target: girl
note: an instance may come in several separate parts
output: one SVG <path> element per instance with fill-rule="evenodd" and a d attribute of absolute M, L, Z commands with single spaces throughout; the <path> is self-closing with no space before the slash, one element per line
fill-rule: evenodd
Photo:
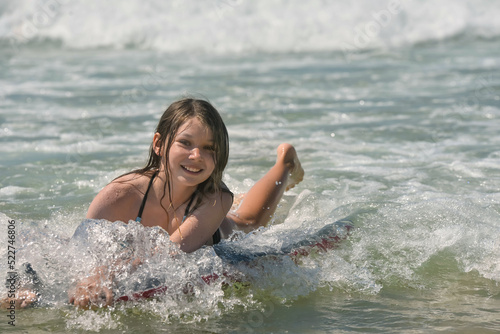
<path fill-rule="evenodd" d="M 244 195 L 236 211 L 229 211 L 233 203 L 233 195 L 222 181 L 222 175 L 228 159 L 229 147 L 227 130 L 218 112 L 208 101 L 187 98 L 173 103 L 163 114 L 156 129 L 150 149 L 148 162 L 145 167 L 120 176 L 102 189 L 92 202 L 88 210 L 87 218 L 127 222 L 131 220 L 139 221 L 145 226 L 159 226 L 168 232 L 171 241 L 178 244 L 181 250 L 187 252 L 195 251 L 204 245 L 212 245 L 227 237 L 235 230 L 250 231 L 268 223 L 278 204 L 284 191 L 291 188 L 302 180 L 304 173 L 294 148 L 288 144 L 282 144 L 278 146 L 276 165 Z M 109 283 L 113 278 L 113 274 L 107 268 L 101 267 L 96 269 L 93 275 L 82 280 L 69 293 L 69 302 L 84 308 L 97 303 L 105 297 L 105 304 L 110 305 L 114 299 Z"/>

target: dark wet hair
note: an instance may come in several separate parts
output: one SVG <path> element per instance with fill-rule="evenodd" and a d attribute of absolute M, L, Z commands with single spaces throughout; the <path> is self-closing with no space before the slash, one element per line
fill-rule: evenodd
<path fill-rule="evenodd" d="M 198 185 L 197 190 L 202 196 L 198 196 L 197 202 L 192 209 L 191 212 L 202 202 L 203 195 L 220 191 L 222 182 L 223 172 L 227 164 L 229 153 L 229 141 L 226 127 L 219 113 L 208 101 L 191 98 L 185 98 L 171 104 L 162 115 L 157 126 L 156 131 L 160 136 L 156 144 L 160 146 L 160 152 L 165 155 L 167 165 L 165 169 L 166 183 L 162 199 L 165 195 L 167 186 L 168 190 L 170 203 L 172 203 L 172 191 L 170 181 L 169 168 L 168 164 L 169 158 L 169 151 L 174 141 L 180 127 L 187 121 L 193 118 L 197 118 L 200 122 L 211 130 L 213 137 L 214 154 L 213 155 L 215 167 L 209 178 L 202 183 Z M 140 169 L 129 172 L 145 175 L 160 169 L 162 156 L 156 154 L 153 142 L 150 147 L 148 160 L 146 166 Z"/>

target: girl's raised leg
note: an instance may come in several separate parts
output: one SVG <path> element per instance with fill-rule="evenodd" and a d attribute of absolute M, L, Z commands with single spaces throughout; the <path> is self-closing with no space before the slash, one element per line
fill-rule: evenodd
<path fill-rule="evenodd" d="M 265 225 L 269 222 L 276 209 L 278 204 L 282 197 L 283 193 L 287 190 L 292 188 L 297 184 L 303 180 L 304 173 L 294 147 L 289 144 L 285 143 L 278 146 L 277 151 L 277 159 L 275 164 L 243 197 L 241 203 L 236 211 L 230 211 L 227 217 L 235 223 L 238 229 L 249 231 Z"/>

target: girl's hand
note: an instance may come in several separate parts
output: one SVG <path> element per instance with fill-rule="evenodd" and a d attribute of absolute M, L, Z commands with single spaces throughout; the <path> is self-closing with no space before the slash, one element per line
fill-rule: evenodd
<path fill-rule="evenodd" d="M 111 287 L 112 280 L 101 272 L 85 278 L 80 281 L 68 292 L 69 302 L 80 308 L 87 309 L 93 307 L 106 307 L 112 305 L 113 301 L 113 293 Z"/>

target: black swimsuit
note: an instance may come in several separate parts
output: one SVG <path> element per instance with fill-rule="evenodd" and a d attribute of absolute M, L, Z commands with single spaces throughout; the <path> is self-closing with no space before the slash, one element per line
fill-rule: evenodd
<path fill-rule="evenodd" d="M 159 172 L 155 172 L 151 178 L 149 182 L 148 187 L 144 195 L 144 197 L 139 210 L 136 220 L 137 222 L 141 222 L 142 216 L 143 211 L 145 206 L 148 194 L 149 191 L 152 185 L 154 179 L 158 173 Z M 190 208 L 195 197 L 197 192 L 195 191 L 191 197 L 189 202 L 185 210 L 183 218 L 181 224 L 183 223 L 189 213 Z M 213 233 L 212 240 L 214 245 L 220 242 L 221 238 L 220 230 L 218 228 L 214 234 Z M 224 190 L 226 191 L 231 193 L 232 194 L 228 189 L 226 190 L 223 187 L 223 192 Z"/>

